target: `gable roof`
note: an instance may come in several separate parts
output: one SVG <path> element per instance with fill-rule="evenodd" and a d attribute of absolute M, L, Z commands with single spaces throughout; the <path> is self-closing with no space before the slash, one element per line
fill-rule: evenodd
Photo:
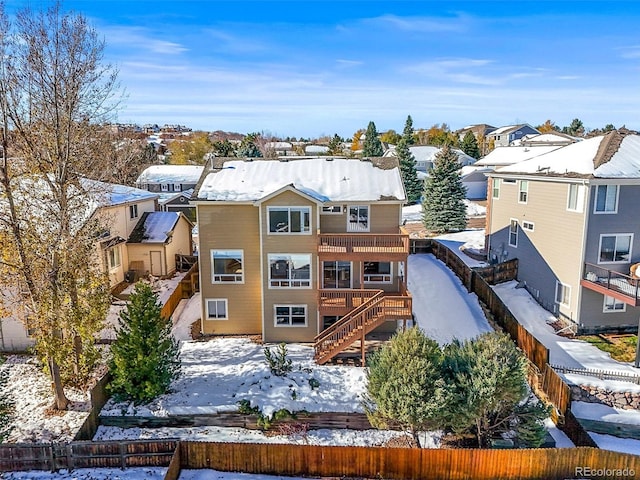
<path fill-rule="evenodd" d="M 229 160 L 204 173 L 200 183 L 196 188 L 193 199 L 215 201 L 256 202 L 288 186 L 318 201 L 324 202 L 351 201 L 406 200 L 397 160 L 393 158 L 351 159 L 319 157 L 287 160 Z"/>
<path fill-rule="evenodd" d="M 436 156 L 442 149 L 442 147 L 431 146 L 427 145 L 414 145 L 409 147 L 410 153 L 413 155 L 416 162 L 433 162 Z M 462 166 L 473 164 L 476 160 L 476 159 L 468 155 L 459 149 L 453 148 L 451 149 L 458 157 L 458 161 Z M 396 157 L 396 147 L 394 146 L 385 152 L 384 157 Z"/>
<path fill-rule="evenodd" d="M 510 133 L 514 131 L 516 131 L 523 128 L 524 127 L 528 127 L 535 131 L 537 131 L 535 128 L 528 124 L 518 124 L 516 125 L 504 126 L 497 129 L 489 133 L 488 135 L 493 136 Z"/>
<path fill-rule="evenodd" d="M 560 148 L 551 152 L 532 159 L 497 169 L 495 173 L 515 173 L 575 177 L 596 178 L 627 178 L 640 179 L 640 134 L 627 130 L 621 129 L 610 132 L 603 136 L 598 136 Z"/>
<path fill-rule="evenodd" d="M 166 243 L 172 236 L 175 228 L 182 214 L 178 212 L 144 212 L 136 225 L 130 235 L 126 243 Z"/>
<path fill-rule="evenodd" d="M 205 168 L 201 165 L 152 165 L 144 170 L 139 176 L 135 183 L 139 185 L 151 183 L 173 183 L 196 184 Z"/>
<path fill-rule="evenodd" d="M 537 146 L 503 146 L 497 147 L 481 159 L 474 163 L 475 166 L 505 166 L 524 161 L 550 152 L 558 149 L 562 147 L 561 145 L 541 145 Z"/>

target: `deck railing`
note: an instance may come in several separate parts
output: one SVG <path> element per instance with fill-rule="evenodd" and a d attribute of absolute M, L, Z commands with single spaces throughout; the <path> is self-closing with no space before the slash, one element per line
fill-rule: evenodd
<path fill-rule="evenodd" d="M 318 235 L 318 253 L 374 253 L 401 254 L 408 255 L 409 251 L 409 236 L 404 234 L 349 234 L 326 233 Z"/>
<path fill-rule="evenodd" d="M 639 301 L 640 282 L 639 279 L 623 273 L 605 268 L 599 265 L 588 263 L 584 263 L 583 286 L 589 288 L 589 284 L 594 285 L 596 290 L 605 289 L 620 294 L 628 298 L 629 302 L 637 306 L 640 302 Z"/>

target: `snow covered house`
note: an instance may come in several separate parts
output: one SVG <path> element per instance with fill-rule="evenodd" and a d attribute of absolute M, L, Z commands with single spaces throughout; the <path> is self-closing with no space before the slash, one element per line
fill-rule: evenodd
<path fill-rule="evenodd" d="M 195 222 L 195 207 L 189 205 L 189 200 L 198 181 L 203 171 L 204 167 L 200 165 L 152 165 L 146 169 L 141 173 L 136 181 L 136 187 L 159 194 L 158 201 L 161 211 L 182 212 L 190 221 Z"/>
<path fill-rule="evenodd" d="M 408 147 L 416 162 L 416 169 L 420 172 L 427 173 L 433 166 L 436 155 L 441 151 L 441 147 L 430 146 L 426 145 L 416 145 Z M 456 149 L 451 149 L 457 154 L 459 162 L 462 167 L 472 164 L 477 160 L 466 154 L 462 150 Z M 395 146 L 389 149 L 384 153 L 384 157 L 396 157 Z"/>
<path fill-rule="evenodd" d="M 150 274 L 154 276 L 165 276 L 170 275 L 176 271 L 176 263 L 175 258 L 177 254 L 192 255 L 191 232 L 193 225 L 181 212 L 151 212 L 143 213 L 127 240 L 127 251 L 130 265 L 140 265 L 142 274 Z"/>
<path fill-rule="evenodd" d="M 640 224 L 637 220 L 640 200 L 640 135 L 623 129 L 566 146 L 546 154 L 501 168 L 490 174 L 490 195 L 487 213 L 487 248 L 490 262 L 519 258 L 518 278 L 539 303 L 557 316 L 566 320 L 579 332 L 595 332 L 609 330 L 635 330 L 638 326 L 640 300 L 637 265 L 640 261 Z"/>
<path fill-rule="evenodd" d="M 200 280 L 202 300 L 202 334 L 260 334 L 266 342 L 315 342 L 317 361 L 325 362 L 358 340 L 364 349 L 362 336 L 376 329 L 395 331 L 398 320 L 411 319 L 411 298 L 406 289 L 406 264 L 409 251 L 408 238 L 400 226 L 405 194 L 397 162 L 394 158 L 376 158 L 364 160 L 319 157 L 290 160 L 213 159 L 214 164 L 205 169 L 192 201 L 196 205 L 199 230 Z"/>
<path fill-rule="evenodd" d="M 493 142 L 494 147 L 507 146 L 527 135 L 536 134 L 540 134 L 539 131 L 530 125 L 526 124 L 519 124 L 517 125 L 511 125 L 498 128 L 488 133 L 488 139 L 489 143 Z"/>

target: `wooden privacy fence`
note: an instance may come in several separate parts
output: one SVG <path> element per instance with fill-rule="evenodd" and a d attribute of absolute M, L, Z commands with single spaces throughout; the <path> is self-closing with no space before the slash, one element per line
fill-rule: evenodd
<path fill-rule="evenodd" d="M 601 478 L 620 478 L 626 476 L 620 473 L 625 471 L 627 478 L 634 478 L 635 474 L 640 472 L 640 456 L 631 455 L 585 447 L 570 449 L 481 450 L 356 447 L 230 443 L 205 443 L 181 441 L 173 461 L 165 476 L 165 480 L 177 480 L 181 469 L 210 469 L 258 474 L 271 474 L 295 476 L 354 477 L 397 479 L 460 480 L 557 479 L 582 477 L 587 468 L 589 472 L 600 471 L 605 473 L 598 475 L 591 473 L 586 476 Z"/>
<path fill-rule="evenodd" d="M 183 297 L 183 288 L 181 282 L 177 284 L 176 289 L 172 293 L 169 298 L 162 307 L 161 312 L 161 316 L 164 318 L 169 319 L 177 307 L 177 306 Z"/>
<path fill-rule="evenodd" d="M 98 442 L 75 442 L 64 444 L 6 444 L 0 445 L 0 472 L 7 471 L 46 470 L 55 471 L 62 469 L 72 470 L 79 468 L 119 468 L 153 466 L 159 467 L 168 466 L 178 445 L 178 441 L 174 439 L 160 440 L 114 441 Z"/>
<path fill-rule="evenodd" d="M 111 379 L 111 375 L 108 371 L 90 391 L 89 395 L 91 406 L 91 411 L 81 427 L 76 433 L 74 437 L 74 441 L 91 440 L 94 436 L 100 423 L 99 418 L 99 414 L 109 398 L 106 388 L 107 385 Z"/>

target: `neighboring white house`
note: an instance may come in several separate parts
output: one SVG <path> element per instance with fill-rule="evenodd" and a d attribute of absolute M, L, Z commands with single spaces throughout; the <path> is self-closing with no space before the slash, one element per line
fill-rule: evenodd
<path fill-rule="evenodd" d="M 441 147 L 419 145 L 421 146 L 411 146 L 409 149 L 416 161 L 416 169 L 420 172 L 428 172 L 433 166 L 436 155 L 441 151 Z M 472 164 L 477 160 L 466 154 L 462 150 L 456 149 L 452 149 L 457 155 L 461 167 Z M 388 150 L 384 153 L 384 157 L 395 156 L 395 146 L 390 146 Z"/>

